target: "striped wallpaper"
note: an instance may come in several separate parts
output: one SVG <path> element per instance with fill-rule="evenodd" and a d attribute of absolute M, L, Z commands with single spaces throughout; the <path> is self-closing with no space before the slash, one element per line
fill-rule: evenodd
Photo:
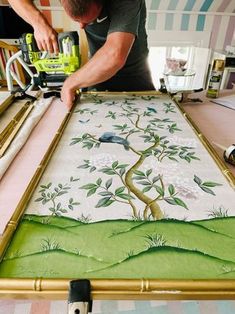
<path fill-rule="evenodd" d="M 196 32 L 197 33 L 209 33 L 209 40 L 207 47 L 219 49 L 223 49 L 228 45 L 235 44 L 235 24 L 235 0 L 146 0 L 148 11 L 147 29 L 150 33 L 156 31 L 163 31 L 163 34 L 167 32 L 172 32 L 172 38 L 174 38 L 174 33 L 178 35 L 179 30 L 184 36 L 187 31 L 189 36 Z"/>
<path fill-rule="evenodd" d="M 147 28 L 149 35 L 150 45 L 162 45 L 163 39 L 167 39 L 168 44 L 171 45 L 171 41 L 175 42 L 177 38 L 181 38 L 181 42 L 190 43 L 190 41 L 206 48 L 223 49 L 228 45 L 235 45 L 235 0 L 146 0 L 148 13 L 147 20 Z M 35 2 L 43 11 L 50 23 L 57 27 L 64 27 L 65 30 L 72 29 L 78 26 L 68 19 L 65 15 L 61 7 L 59 0 L 37 0 Z M 0 4 L 6 4 L 7 0 L 0 0 Z M 204 39 L 200 42 L 200 38 Z"/>

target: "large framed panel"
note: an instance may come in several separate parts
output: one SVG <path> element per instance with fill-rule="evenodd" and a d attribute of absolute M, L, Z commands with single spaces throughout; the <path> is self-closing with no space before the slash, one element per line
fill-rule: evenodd
<path fill-rule="evenodd" d="M 93 297 L 102 299 L 183 299 L 234 298 L 235 290 L 235 217 L 234 178 L 219 160 L 203 136 L 167 95 L 132 93 L 109 93 L 91 94 L 83 94 L 72 115 L 62 135 L 63 130 L 68 120 L 64 122 L 43 162 L 44 173 L 38 171 L 35 178 L 36 184 L 32 184 L 25 195 L 1 241 L 0 288 L 1 295 L 40 297 L 66 298 L 69 281 L 76 278 L 91 279 Z M 55 150 L 55 145 L 63 135 Z M 51 156 L 50 164 L 46 164 Z"/>

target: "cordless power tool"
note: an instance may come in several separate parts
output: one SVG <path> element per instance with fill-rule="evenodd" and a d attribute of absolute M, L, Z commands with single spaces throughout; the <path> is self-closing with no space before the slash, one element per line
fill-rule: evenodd
<path fill-rule="evenodd" d="M 68 76 L 73 73 L 79 68 L 81 63 L 81 59 L 79 51 L 79 37 L 77 31 L 67 32 L 59 33 L 58 35 L 59 53 L 57 54 L 45 52 L 40 51 L 37 46 L 36 41 L 32 33 L 24 33 L 20 39 L 20 42 L 23 59 L 28 65 L 32 65 L 36 68 L 36 72 L 33 78 L 33 85 L 41 87 L 60 87 Z"/>

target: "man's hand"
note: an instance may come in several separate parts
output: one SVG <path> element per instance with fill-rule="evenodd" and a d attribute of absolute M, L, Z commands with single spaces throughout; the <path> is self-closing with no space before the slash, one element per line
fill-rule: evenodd
<path fill-rule="evenodd" d="M 59 51 L 57 37 L 57 32 L 51 27 L 47 24 L 42 24 L 44 25 L 38 25 L 35 27 L 34 28 L 34 33 L 35 39 L 37 43 L 38 48 L 42 51 L 46 51 L 52 53 L 58 53 Z"/>
<path fill-rule="evenodd" d="M 32 0 L 8 0 L 8 1 L 16 13 L 24 19 L 28 23 L 32 26 L 34 30 L 34 34 L 37 44 L 38 48 L 43 51 L 47 51 L 53 53 L 59 53 L 57 38 L 57 34 L 55 30 L 51 26 L 48 22 L 44 15 L 39 11 Z"/>
<path fill-rule="evenodd" d="M 70 77 L 65 80 L 67 81 L 65 81 L 61 91 L 61 99 L 68 109 L 69 110 L 71 109 L 76 96 L 76 88 L 73 88 L 71 84 L 71 77 L 73 76 L 70 76 Z"/>

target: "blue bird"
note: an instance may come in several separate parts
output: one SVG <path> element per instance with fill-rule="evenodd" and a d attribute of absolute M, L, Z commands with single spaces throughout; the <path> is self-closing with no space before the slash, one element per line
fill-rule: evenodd
<path fill-rule="evenodd" d="M 151 112 L 157 113 L 156 109 L 155 109 L 151 107 L 147 107 L 147 109 Z"/>
<path fill-rule="evenodd" d="M 115 135 L 115 133 L 109 132 L 105 132 L 99 139 L 100 142 L 107 143 L 115 143 L 123 145 L 126 150 L 129 150 L 129 142 L 125 139 L 121 137 Z"/>

